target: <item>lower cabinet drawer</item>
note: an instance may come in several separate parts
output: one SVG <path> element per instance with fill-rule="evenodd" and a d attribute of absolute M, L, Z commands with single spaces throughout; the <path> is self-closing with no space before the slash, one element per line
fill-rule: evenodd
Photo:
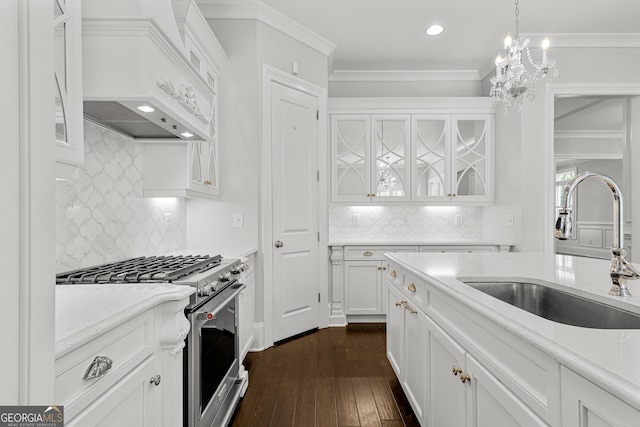
<path fill-rule="evenodd" d="M 345 260 L 385 260 L 383 254 L 389 252 L 418 252 L 418 246 L 373 246 L 369 247 L 365 246 L 345 246 Z"/>
<path fill-rule="evenodd" d="M 55 362 L 55 400 L 65 406 L 65 417 L 72 417 L 83 409 L 152 354 L 154 349 L 150 341 L 153 325 L 153 311 L 151 310 L 90 341 L 69 353 L 58 358 Z M 83 379 L 97 357 L 108 358 L 111 364 L 110 368 L 100 375 L 91 379 Z"/>

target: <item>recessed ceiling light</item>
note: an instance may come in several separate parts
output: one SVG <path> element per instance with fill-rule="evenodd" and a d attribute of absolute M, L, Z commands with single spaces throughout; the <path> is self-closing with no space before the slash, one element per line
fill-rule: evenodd
<path fill-rule="evenodd" d="M 139 110 L 146 113 L 150 113 L 156 110 L 150 106 L 148 105 L 142 105 L 137 107 L 138 109 Z"/>
<path fill-rule="evenodd" d="M 188 132 L 184 132 L 180 134 L 182 135 L 181 136 L 185 137 L 186 138 L 190 138 L 194 136 L 192 133 Z"/>
<path fill-rule="evenodd" d="M 438 35 L 442 33 L 444 29 L 444 27 L 440 25 L 436 24 L 435 24 L 431 26 L 426 30 L 426 34 L 432 36 Z"/>

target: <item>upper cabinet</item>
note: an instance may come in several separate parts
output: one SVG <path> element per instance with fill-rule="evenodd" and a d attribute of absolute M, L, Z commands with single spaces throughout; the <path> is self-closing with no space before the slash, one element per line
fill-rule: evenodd
<path fill-rule="evenodd" d="M 494 108 L 490 100 L 482 98 L 418 98 L 412 99 L 384 98 L 332 98 L 330 102 L 331 128 L 331 202 L 366 203 L 411 202 L 442 204 L 487 204 L 493 201 L 493 126 Z"/>
<path fill-rule="evenodd" d="M 332 115 L 332 163 L 331 167 L 332 179 L 332 201 L 351 201 L 364 202 L 376 200 L 394 200 L 398 201 L 409 200 L 409 169 L 408 164 L 410 119 L 408 115 Z"/>
<path fill-rule="evenodd" d="M 54 0 L 54 20 L 53 24 L 54 38 L 55 121 L 56 165 L 56 178 L 63 179 L 73 178 L 77 173 L 78 168 L 84 161 L 82 93 L 81 28 L 81 0 Z"/>

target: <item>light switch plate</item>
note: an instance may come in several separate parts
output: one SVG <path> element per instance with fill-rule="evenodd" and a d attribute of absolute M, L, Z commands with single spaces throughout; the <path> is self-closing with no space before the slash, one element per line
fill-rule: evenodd
<path fill-rule="evenodd" d="M 506 226 L 509 227 L 514 227 L 514 215 L 512 214 L 508 214 L 506 217 Z"/>

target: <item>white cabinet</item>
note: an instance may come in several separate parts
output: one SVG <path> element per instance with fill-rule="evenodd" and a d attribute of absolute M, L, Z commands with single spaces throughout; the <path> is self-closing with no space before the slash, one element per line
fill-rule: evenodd
<path fill-rule="evenodd" d="M 385 262 L 373 260 L 371 261 L 347 261 L 344 266 L 345 272 L 345 293 L 344 297 L 345 305 L 345 314 L 349 315 L 354 314 L 382 314 L 382 285 L 383 267 L 385 272 L 387 268 Z"/>
<path fill-rule="evenodd" d="M 392 98 L 380 99 L 336 98 L 330 104 L 331 124 L 331 202 L 356 203 L 412 202 L 448 204 L 475 203 L 483 204 L 490 203 L 493 197 L 493 108 L 487 100 L 473 99 L 419 98 L 413 101 Z"/>
<path fill-rule="evenodd" d="M 549 372 L 553 384 L 553 365 L 546 367 L 544 360 L 537 360 L 536 352 L 527 353 L 526 349 L 505 346 L 503 337 L 493 331 L 483 330 L 481 325 L 468 329 L 480 338 L 491 337 L 492 342 L 477 341 L 472 348 L 466 340 L 460 341 L 445 330 L 445 326 L 454 329 L 465 337 L 467 319 L 461 321 L 452 305 L 445 305 L 452 317 L 443 320 L 441 316 L 446 302 L 430 290 L 427 282 L 392 263 L 389 267 L 396 274 L 387 280 L 388 304 L 387 344 L 388 358 L 418 419 L 424 426 L 478 427 L 547 426 L 547 422 L 533 411 L 518 395 L 523 390 L 515 384 L 510 390 L 518 371 L 511 377 L 505 377 L 505 370 L 511 371 L 512 366 L 519 366 L 528 371 L 522 373 L 525 384 L 527 378 L 540 375 L 526 363 Z M 541 400 L 546 400 L 537 388 L 531 386 L 525 394 L 529 399 L 533 393 Z M 494 353 L 487 354 L 479 350 L 488 345 Z M 431 301 L 439 301 L 434 313 L 431 308 Z M 496 354 L 510 359 L 501 360 Z M 541 378 L 545 384 L 549 382 L 547 378 Z M 438 324 L 442 320 L 444 326 Z"/>
<path fill-rule="evenodd" d="M 562 425 L 576 427 L 610 427 L 635 426 L 640 424 L 640 411 L 634 408 L 563 366 L 561 373 L 562 389 Z"/>
<path fill-rule="evenodd" d="M 492 116 L 487 114 L 459 115 L 424 115 L 416 114 L 411 116 L 411 147 L 412 151 L 411 174 L 412 200 L 426 202 L 464 202 L 488 202 L 492 200 L 492 159 L 493 123 Z"/>
<path fill-rule="evenodd" d="M 55 125 L 56 160 L 56 178 L 63 179 L 69 179 L 77 176 L 78 166 L 84 163 L 84 149 L 82 95 L 81 0 L 54 0 L 54 21 L 53 25 L 54 37 Z"/>
<path fill-rule="evenodd" d="M 149 141 L 144 143 L 143 192 L 144 197 L 181 197 L 211 199 L 215 199 L 219 193 L 217 145 L 217 139 L 212 142 L 165 142 Z"/>
<path fill-rule="evenodd" d="M 126 376 L 77 416 L 64 425 L 81 427 L 88 426 L 129 426 L 151 427 L 160 424 L 160 420 L 155 420 L 154 408 L 157 397 L 156 383 L 150 381 L 157 371 L 153 358 L 149 358 Z"/>
<path fill-rule="evenodd" d="M 332 200 L 357 202 L 385 200 L 404 201 L 409 200 L 409 169 L 408 165 L 409 143 L 409 115 L 333 115 L 331 121 L 331 150 Z"/>
<path fill-rule="evenodd" d="M 243 260 L 245 270 L 243 274 L 245 275 L 244 282 L 246 287 L 239 295 L 239 331 L 240 361 L 242 362 L 246 356 L 254 340 L 253 326 L 254 322 L 255 286 L 255 276 L 254 272 L 255 268 L 254 260 L 254 255 L 250 255 L 247 260 Z"/>
<path fill-rule="evenodd" d="M 182 380 L 184 339 L 190 327 L 183 311 L 188 302 L 188 298 L 162 303 L 118 325 L 101 332 L 87 342 L 58 356 L 55 361 L 55 400 L 65 407 L 65 425 L 82 427 L 92 425 L 117 426 L 173 426 L 182 424 L 182 412 L 183 385 Z"/>

